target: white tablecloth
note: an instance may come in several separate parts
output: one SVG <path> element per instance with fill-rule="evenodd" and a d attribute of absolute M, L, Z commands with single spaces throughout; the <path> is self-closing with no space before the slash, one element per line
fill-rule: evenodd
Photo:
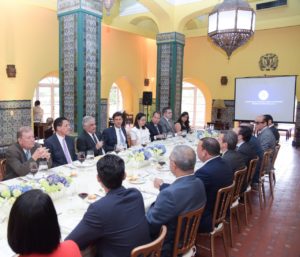
<path fill-rule="evenodd" d="M 54 168 L 48 171 L 49 173 L 54 172 L 58 172 L 67 175 L 74 171 L 76 171 L 78 175 L 74 177 L 70 187 L 66 191 L 63 195 L 58 195 L 58 199 L 54 199 L 54 203 L 57 213 L 63 239 L 72 231 L 81 219 L 90 203 L 87 198 L 82 200 L 78 195 L 80 193 L 94 194 L 97 196 L 97 200 L 104 196 L 105 193 L 98 182 L 96 177 L 97 173 L 96 168 L 96 159 L 93 166 L 87 167 L 88 165 L 83 164 L 84 167 L 80 167 L 72 165 L 67 165 Z M 149 164 L 140 168 L 136 168 L 126 165 L 126 169 L 127 177 L 138 176 L 138 183 L 132 183 L 127 179 L 123 182 L 123 186 L 127 188 L 134 187 L 141 191 L 144 199 L 145 209 L 147 210 L 155 200 L 159 192 L 159 190 L 153 187 L 153 181 L 155 177 L 161 178 L 167 183 L 172 183 L 175 179 L 168 166 L 168 157 L 175 144 L 191 144 L 191 142 L 180 138 L 171 140 L 163 141 L 166 147 L 167 151 L 165 155 L 166 164 L 162 170 L 157 168 L 157 164 L 151 165 Z M 6 215 L 1 215 L 0 223 L 0 257 L 9 257 L 14 255 L 7 243 L 7 237 L 6 233 L 9 210 L 5 209 Z M 17 184 L 21 182 L 23 178 L 18 178 L 4 182 L 1 182 L 2 185 Z M 198 160 L 196 164 L 196 169 L 200 167 L 201 164 Z M 191 146 L 195 149 L 196 145 L 194 142 Z M 120 156 L 125 155 L 127 153 L 121 153 Z"/>

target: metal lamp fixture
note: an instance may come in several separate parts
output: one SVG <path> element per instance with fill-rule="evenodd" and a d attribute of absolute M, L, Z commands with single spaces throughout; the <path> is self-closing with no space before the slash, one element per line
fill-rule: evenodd
<path fill-rule="evenodd" d="M 103 0 L 103 4 L 106 10 L 106 11 L 107 16 L 110 16 L 110 11 L 112 8 L 114 4 L 114 0 Z"/>
<path fill-rule="evenodd" d="M 217 5 L 209 15 L 208 28 L 208 35 L 216 45 L 223 49 L 226 53 L 229 59 L 233 51 L 247 42 L 254 33 L 255 25 L 255 13 L 248 3 L 242 0 L 224 0 L 224 2 Z"/>

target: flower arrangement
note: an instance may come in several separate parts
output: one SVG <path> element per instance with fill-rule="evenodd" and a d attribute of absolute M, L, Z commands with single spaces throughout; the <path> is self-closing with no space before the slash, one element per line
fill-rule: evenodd
<path fill-rule="evenodd" d="M 47 178 L 39 180 L 39 184 L 41 189 L 45 191 L 47 193 L 52 193 L 60 191 L 66 187 L 70 187 L 69 186 L 72 180 L 70 177 L 66 177 L 61 175 L 53 174 L 52 174 L 47 177 Z"/>
<path fill-rule="evenodd" d="M 153 157 L 158 157 L 164 155 L 166 152 L 166 147 L 164 145 L 160 144 L 157 144 L 147 147 L 147 149 L 150 153 L 152 158 Z"/>
<path fill-rule="evenodd" d="M 6 200 L 8 200 L 12 203 L 13 203 L 15 199 L 23 193 L 28 191 L 32 189 L 33 187 L 33 186 L 29 184 L 21 183 L 22 184 L 13 185 L 5 187 L 0 193 L 0 203 L 2 203 Z"/>

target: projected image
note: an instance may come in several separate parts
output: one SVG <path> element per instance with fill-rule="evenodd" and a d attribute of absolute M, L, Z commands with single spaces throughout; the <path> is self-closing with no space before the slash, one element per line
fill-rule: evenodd
<path fill-rule="evenodd" d="M 283 77 L 274 77 L 266 78 L 268 77 L 256 78 L 236 78 L 235 101 L 235 120 L 254 120 L 255 117 L 260 114 L 270 114 L 274 117 L 274 121 L 281 122 L 294 122 L 295 86 L 296 80 L 295 76 L 287 76 Z"/>

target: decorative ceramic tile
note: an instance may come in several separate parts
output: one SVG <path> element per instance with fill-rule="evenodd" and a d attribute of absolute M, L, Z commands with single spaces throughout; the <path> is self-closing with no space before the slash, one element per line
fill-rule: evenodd
<path fill-rule="evenodd" d="M 181 98 L 183 71 L 183 55 L 185 39 L 185 35 L 175 32 L 169 33 L 161 33 L 157 35 L 158 55 L 159 56 L 158 63 L 158 69 L 157 80 L 158 86 L 157 91 L 160 93 L 159 98 L 157 101 L 157 109 L 161 111 L 164 107 L 171 106 L 173 109 L 175 119 L 180 116 L 181 110 Z M 171 99 L 174 99 L 174 103 L 172 103 Z"/>
<path fill-rule="evenodd" d="M 0 101 L 0 144 L 1 147 L 7 145 L 9 145 L 16 142 L 16 135 L 19 128 L 23 126 L 31 126 L 31 100 L 20 100 L 18 101 Z"/>
<path fill-rule="evenodd" d="M 100 130 L 103 131 L 106 127 L 107 129 L 108 113 L 108 99 L 102 98 L 101 99 L 101 117 L 100 122 L 101 120 L 100 126 Z"/>
<path fill-rule="evenodd" d="M 102 0 L 58 0 L 58 15 L 61 15 L 67 12 L 78 10 L 80 10 L 80 9 L 88 11 L 98 15 L 102 15 L 102 9 L 103 3 L 102 5 Z"/>

